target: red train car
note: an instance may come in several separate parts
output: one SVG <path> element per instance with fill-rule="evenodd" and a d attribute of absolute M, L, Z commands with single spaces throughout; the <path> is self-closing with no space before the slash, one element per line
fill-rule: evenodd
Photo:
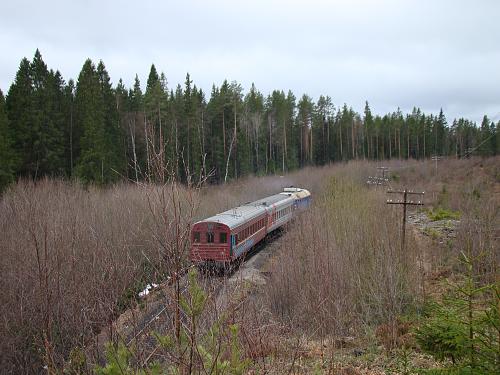
<path fill-rule="evenodd" d="M 307 190 L 296 188 L 287 188 L 283 193 L 277 194 L 252 202 L 242 205 L 195 223 L 192 227 L 190 257 L 191 261 L 196 264 L 212 263 L 221 266 L 227 265 L 246 254 L 251 248 L 264 239 L 266 235 L 283 226 L 293 218 L 295 211 L 299 208 L 297 199 L 303 200 L 311 195 Z"/>

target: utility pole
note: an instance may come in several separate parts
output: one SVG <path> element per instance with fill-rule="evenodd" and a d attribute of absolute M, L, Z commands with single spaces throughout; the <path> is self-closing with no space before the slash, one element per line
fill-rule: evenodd
<path fill-rule="evenodd" d="M 388 180 L 386 178 L 386 173 L 388 178 L 388 172 L 389 168 L 388 167 L 380 166 L 382 167 L 377 167 L 377 171 L 378 170 L 382 172 L 382 177 L 384 180 Z"/>
<path fill-rule="evenodd" d="M 388 182 L 388 167 L 377 167 L 377 174 L 375 177 L 371 176 L 368 177 L 367 184 L 372 185 L 386 185 Z M 380 175 L 380 171 L 382 175 L 381 177 Z"/>
<path fill-rule="evenodd" d="M 406 219 L 407 205 L 415 206 L 419 206 L 423 205 L 423 196 L 426 192 L 416 192 L 405 189 L 403 191 L 389 190 L 388 189 L 387 193 L 392 194 L 403 194 L 403 200 L 400 199 L 396 200 L 388 199 L 386 203 L 389 204 L 403 205 L 403 212 L 402 233 L 402 243 L 401 248 L 403 252 L 405 248 Z M 409 195 L 418 195 L 421 200 L 415 201 L 409 201 L 408 198 Z"/>
<path fill-rule="evenodd" d="M 432 161 L 435 161 L 435 173 L 437 176 L 437 171 L 438 161 L 442 159 L 440 158 L 442 157 L 435 155 L 431 157 Z"/>

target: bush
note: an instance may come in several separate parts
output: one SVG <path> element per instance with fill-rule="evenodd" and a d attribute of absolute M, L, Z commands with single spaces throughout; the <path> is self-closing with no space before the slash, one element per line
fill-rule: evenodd
<path fill-rule="evenodd" d="M 456 373 L 481 374 L 500 374 L 500 324 L 499 305 L 500 289 L 498 285 L 490 284 L 483 286 L 477 286 L 473 278 L 473 268 L 472 261 L 464 255 L 463 260 L 467 268 L 467 273 L 464 280 L 457 284 L 452 284 L 452 292 L 444 298 L 442 302 L 433 302 L 428 305 L 424 320 L 416 332 L 416 340 L 422 350 L 430 354 L 439 360 L 451 359 L 451 365 L 446 365 L 445 369 Z"/>
<path fill-rule="evenodd" d="M 161 363 L 156 362 L 140 365 L 136 363 L 134 350 L 121 343 L 117 345 L 108 344 L 106 352 L 107 363 L 104 367 L 96 366 L 95 371 L 99 375 L 172 374 L 192 374 L 196 373 L 209 374 L 224 374 L 243 375 L 250 363 L 242 354 L 242 348 L 239 342 L 239 327 L 235 324 L 229 324 L 223 316 L 208 328 L 207 332 L 200 332 L 199 320 L 205 310 L 208 297 L 197 281 L 197 272 L 192 268 L 188 275 L 189 284 L 187 293 L 177 301 L 186 317 L 186 322 L 182 326 L 179 336 L 167 334 L 163 335 L 157 333 L 153 334 L 159 349 L 167 360 Z"/>
<path fill-rule="evenodd" d="M 442 208 L 443 207 L 439 207 L 436 209 L 431 209 L 427 210 L 427 215 L 431 221 L 438 221 L 447 219 L 454 220 L 459 220 L 461 216 L 460 212 Z"/>

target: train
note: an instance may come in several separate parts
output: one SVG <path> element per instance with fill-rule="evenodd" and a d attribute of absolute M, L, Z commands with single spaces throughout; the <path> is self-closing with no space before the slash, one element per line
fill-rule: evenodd
<path fill-rule="evenodd" d="M 221 268 L 227 267 L 239 260 L 243 259 L 248 252 L 272 233 L 288 224 L 297 214 L 310 206 L 312 198 L 311 193 L 306 189 L 294 187 L 287 187 L 281 192 L 234 208 L 197 222 L 193 224 L 191 231 L 190 261 L 198 267 L 209 266 L 215 266 Z"/>

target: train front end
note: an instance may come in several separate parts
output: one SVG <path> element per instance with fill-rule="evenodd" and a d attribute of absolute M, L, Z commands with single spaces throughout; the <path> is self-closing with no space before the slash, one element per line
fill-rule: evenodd
<path fill-rule="evenodd" d="M 191 239 L 190 260 L 195 264 L 201 265 L 206 264 L 217 264 L 219 265 L 228 263 L 231 261 L 230 246 L 230 228 L 226 225 L 222 223 L 210 221 L 202 221 L 193 225 L 191 233 Z"/>

